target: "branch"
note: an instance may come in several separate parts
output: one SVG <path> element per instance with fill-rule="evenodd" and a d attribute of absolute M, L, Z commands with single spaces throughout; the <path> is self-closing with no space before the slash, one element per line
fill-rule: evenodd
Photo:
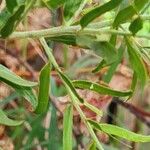
<path fill-rule="evenodd" d="M 93 35 L 108 34 L 108 35 L 110 34 L 124 36 L 124 35 L 129 36 L 133 36 L 131 32 L 127 32 L 119 30 L 109 29 L 99 28 L 101 29 L 89 28 L 89 27 L 82 30 L 80 26 L 78 25 L 76 26 L 63 27 L 65 26 L 54 27 L 49 29 L 38 30 L 34 31 L 15 32 L 11 35 L 10 35 L 9 39 L 16 38 L 34 38 L 49 37 L 49 38 L 61 36 L 66 35 L 73 35 L 77 36 L 78 34 L 83 35 Z M 135 37 L 139 38 L 143 38 L 150 39 L 150 34 L 145 35 L 141 34 L 137 34 Z"/>

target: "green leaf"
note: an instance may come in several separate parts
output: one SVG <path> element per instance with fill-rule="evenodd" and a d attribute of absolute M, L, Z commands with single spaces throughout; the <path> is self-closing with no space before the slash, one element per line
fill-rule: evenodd
<path fill-rule="evenodd" d="M 0 14 L 0 32 L 2 29 L 8 21 L 11 16 L 11 14 L 8 10 L 8 8 L 7 10 L 6 8 L 2 10 Z"/>
<path fill-rule="evenodd" d="M 137 81 L 137 74 L 134 72 L 136 71 L 134 71 L 132 79 L 131 88 L 132 92 L 133 91 L 132 95 L 129 96 L 128 100 L 132 97 L 135 91 L 138 79 Z"/>
<path fill-rule="evenodd" d="M 137 83 L 137 75 L 134 71 L 132 79 L 131 89 L 133 92 L 134 93 Z"/>
<path fill-rule="evenodd" d="M 143 88 L 147 80 L 147 72 L 143 61 L 140 55 L 137 50 L 133 47 L 130 41 L 126 38 L 126 42 L 128 50 L 129 58 L 131 65 L 136 74 L 138 79 L 141 83 L 141 84 Z"/>
<path fill-rule="evenodd" d="M 140 11 L 149 1 L 150 0 L 134 0 L 134 5 L 136 9 L 136 10 Z"/>
<path fill-rule="evenodd" d="M 17 1 L 15 0 L 11 1 L 13 0 L 6 0 L 6 6 L 8 10 L 8 11 L 13 12 L 13 11 L 17 4 Z"/>
<path fill-rule="evenodd" d="M 21 97 L 23 97 L 30 102 L 34 109 L 37 107 L 37 102 L 38 104 L 37 97 L 35 95 L 34 91 L 33 91 L 32 87 L 27 87 L 14 84 L 13 83 L 8 81 L 9 80 L 5 80 L 0 78 L 1 82 L 2 81 L 13 88 Z"/>
<path fill-rule="evenodd" d="M 7 81 L 15 85 L 17 85 L 25 87 L 32 87 L 37 86 L 37 83 L 35 82 L 31 82 L 23 79 L 15 74 L 7 68 L 0 64 L 0 80 L 5 82 L 6 81 Z"/>
<path fill-rule="evenodd" d="M 81 80 L 76 80 L 72 82 L 73 84 L 76 88 L 87 89 L 93 91 L 94 91 L 100 94 L 104 94 L 118 97 L 130 96 L 132 93 L 132 91 L 120 91 L 114 90 L 110 88 L 103 85 L 102 85 L 95 83 L 87 81 Z"/>
<path fill-rule="evenodd" d="M 49 94 L 50 80 L 50 69 L 51 71 L 50 67 L 50 63 L 49 63 L 45 65 L 41 71 L 40 76 L 39 83 L 40 81 L 39 86 L 39 90 L 38 101 L 38 105 L 35 112 L 38 113 L 43 113 L 47 111 L 49 98 Z"/>
<path fill-rule="evenodd" d="M 81 3 L 83 0 L 66 0 L 64 7 L 64 17 L 67 22 L 74 14 L 79 7 Z"/>
<path fill-rule="evenodd" d="M 1 125 L 12 126 L 17 126 L 22 124 L 23 122 L 24 121 L 19 121 L 13 120 L 8 118 L 5 113 L 1 110 L 0 111 L 0 123 Z"/>
<path fill-rule="evenodd" d="M 92 73 L 96 73 L 100 71 L 105 65 L 106 63 L 104 59 L 102 59 L 98 65 L 97 64 L 96 69 L 95 67 L 92 71 Z"/>
<path fill-rule="evenodd" d="M 72 35 L 66 35 L 64 36 L 60 36 L 49 38 L 47 38 L 53 41 L 58 42 L 59 42 L 70 45 L 74 45 L 75 47 L 76 43 L 76 36 Z"/>
<path fill-rule="evenodd" d="M 57 110 L 53 104 L 50 105 L 51 110 L 50 108 L 51 112 L 50 110 L 51 116 L 50 120 L 50 125 L 48 129 L 49 135 L 50 135 L 49 138 L 49 143 L 47 148 L 49 149 L 56 150 L 62 150 L 62 136 L 61 132 L 62 133 L 58 126 L 58 121 Z"/>
<path fill-rule="evenodd" d="M 127 7 L 119 11 L 114 21 L 113 26 L 114 28 L 119 26 L 121 24 L 126 22 L 127 20 L 132 19 L 132 18 L 136 13 L 137 15 L 139 11 L 147 4 L 148 0 L 141 0 L 143 1 L 139 0 L 134 0 L 134 3 L 131 5 L 130 5 Z"/>
<path fill-rule="evenodd" d="M 86 14 L 81 18 L 80 23 L 83 28 L 85 27 L 92 21 L 101 15 L 109 11 L 110 11 L 118 6 L 122 1 L 123 0 L 110 0 L 109 2 L 104 4 L 104 5 L 99 6 L 93 9 Z"/>
<path fill-rule="evenodd" d="M 11 34 L 16 26 L 17 26 L 18 22 L 22 16 L 23 12 L 25 11 L 26 1 L 24 0 L 18 0 L 13 3 L 12 1 L 7 1 L 7 4 L 5 9 L 1 12 L 2 13 L 2 17 L 0 13 L 0 21 L 0 22 L 4 22 L 3 21 L 5 22 L 1 24 L 0 28 L 0 32 L 2 37 L 6 37 Z M 4 19 L 3 14 L 7 14 L 5 13 L 10 14 L 5 16 L 8 17 Z"/>
<path fill-rule="evenodd" d="M 88 120 L 89 123 L 96 129 L 104 132 L 110 135 L 112 135 L 120 137 L 125 139 L 129 141 L 138 142 L 150 142 L 150 136 L 146 136 L 138 134 L 135 133 L 120 127 L 114 125 L 106 124 L 100 124 L 92 120 Z"/>
<path fill-rule="evenodd" d="M 71 105 L 67 106 L 67 107 L 64 114 L 63 125 L 63 150 L 72 150 L 72 133 L 73 119 L 73 107 L 74 106 Z"/>
<path fill-rule="evenodd" d="M 77 98 L 82 104 L 84 101 L 78 94 L 75 89 L 74 86 L 68 77 L 64 74 L 60 72 L 59 71 L 59 75 L 60 75 L 62 79 L 65 83 L 70 89 L 71 91 Z"/>
<path fill-rule="evenodd" d="M 93 37 L 87 36 L 78 36 L 76 40 L 78 45 L 82 47 L 85 47 L 90 49 L 94 51 L 94 53 L 95 53 L 99 56 L 103 58 L 107 65 L 109 65 L 116 61 L 118 56 L 117 57 L 117 52 L 114 46 L 109 43 L 105 41 L 100 42 L 95 40 Z"/>
<path fill-rule="evenodd" d="M 34 92 L 33 93 L 33 89 L 29 87 L 25 87 L 17 86 L 18 87 L 14 87 L 15 90 L 17 90 L 15 91 L 19 93 L 21 97 L 23 97 L 29 102 L 30 102 L 34 110 L 35 110 L 38 104 L 38 101 L 36 96 Z"/>
<path fill-rule="evenodd" d="M 126 22 L 128 20 L 132 18 L 136 13 L 136 10 L 132 7 L 134 6 L 129 6 L 125 8 L 121 10 L 120 10 L 115 19 L 113 24 L 113 28 L 117 27 L 121 24 Z"/>
<path fill-rule="evenodd" d="M 100 117 L 104 116 L 103 115 L 103 112 L 101 110 L 87 102 L 86 100 L 84 103 L 84 107 L 85 106 L 89 109 L 95 113 Z"/>
<path fill-rule="evenodd" d="M 31 7 L 35 2 L 35 0 L 16 0 L 10 1 L 12 0 L 6 0 L 6 6 L 0 13 L 0 31 L 1 37 L 3 37 L 4 38 L 9 36 L 15 29 L 19 23 L 25 16 Z"/>
<path fill-rule="evenodd" d="M 42 0 L 46 6 L 50 9 L 55 9 L 59 7 L 63 4 L 64 4 L 66 0 Z"/>
<path fill-rule="evenodd" d="M 130 24 L 129 29 L 133 34 L 134 35 L 140 30 L 142 29 L 143 25 L 143 20 L 139 17 L 137 18 Z"/>
<path fill-rule="evenodd" d="M 124 50 L 121 46 L 118 51 L 118 57 L 117 61 L 112 64 L 111 65 L 109 69 L 106 74 L 105 76 L 104 74 L 104 80 L 103 78 L 104 82 L 109 83 L 111 80 L 116 70 L 118 65 L 119 65 L 119 62 L 120 64 L 123 57 L 124 51 Z"/>
<path fill-rule="evenodd" d="M 88 150 L 97 150 L 96 147 L 96 143 L 93 141 L 89 146 Z"/>

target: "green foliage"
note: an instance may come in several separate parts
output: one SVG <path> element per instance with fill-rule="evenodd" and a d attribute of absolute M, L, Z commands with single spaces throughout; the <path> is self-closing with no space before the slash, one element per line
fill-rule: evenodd
<path fill-rule="evenodd" d="M 142 14 L 150 2 L 147 0 L 135 0 L 123 6 L 125 0 L 111 0 L 103 4 L 96 6 L 87 7 L 88 0 L 42 0 L 41 2 L 54 13 L 59 7 L 63 19 L 61 27 L 51 27 L 51 29 L 47 29 L 34 31 L 18 32 L 14 32 L 18 24 L 23 20 L 30 9 L 33 8 L 37 1 L 35 0 L 6 0 L 6 6 L 0 13 L 0 38 L 31 38 L 33 37 L 38 38 L 48 58 L 48 62 L 42 69 L 39 76 L 39 83 L 30 81 L 23 79 L 2 65 L 0 65 L 0 80 L 14 89 L 16 95 L 24 98 L 29 101 L 37 115 L 30 117 L 31 112 L 28 116 L 28 121 L 32 129 L 27 137 L 25 149 L 31 149 L 34 147 L 32 143 L 35 137 L 41 142 L 45 140 L 45 132 L 49 132 L 49 140 L 45 145 L 50 149 L 59 149 L 70 150 L 74 148 L 72 132 L 73 126 L 73 108 L 75 108 L 81 119 L 89 131 L 92 142 L 89 147 L 89 150 L 103 149 L 102 145 L 95 134 L 94 129 L 105 132 L 109 135 L 120 137 L 133 142 L 150 142 L 150 137 L 134 133 L 125 129 L 112 125 L 99 123 L 88 119 L 81 108 L 84 107 L 100 117 L 102 117 L 103 111 L 89 103 L 80 96 L 76 90 L 77 88 L 86 90 L 90 90 L 99 94 L 105 95 L 109 95 L 113 97 L 120 97 L 131 98 L 136 88 L 138 81 L 143 90 L 148 80 L 148 73 L 145 63 L 149 63 L 150 59 L 146 50 L 137 42 L 135 37 L 141 38 L 150 39 L 150 35 L 142 35 L 138 32 L 143 28 L 143 24 L 145 20 Z M 121 91 L 113 89 L 108 86 L 88 81 L 89 80 L 73 80 L 69 77 L 75 78 L 77 76 L 72 73 L 75 69 L 90 65 L 94 65 L 94 69 L 90 72 L 95 73 L 99 72 L 102 68 L 107 67 L 108 69 L 101 79 L 106 83 L 109 83 L 116 71 L 118 66 L 125 57 L 129 55 L 129 62 L 131 65 L 133 72 L 133 76 L 132 83 L 129 89 L 125 91 Z M 47 41 L 52 41 L 69 45 L 73 45 L 83 49 L 87 49 L 89 55 L 76 62 L 71 68 L 72 69 L 68 74 L 68 70 L 64 73 L 59 66 L 53 54 L 53 51 L 47 43 Z M 50 74 L 52 66 L 60 78 L 67 92 L 70 97 L 70 99 L 63 115 L 63 138 L 60 140 L 61 134 L 57 124 L 57 108 L 54 104 L 48 105 L 49 103 L 53 103 L 53 101 L 49 101 L 49 96 L 53 94 L 53 90 L 57 87 L 50 82 Z M 10 126 L 16 126 L 21 124 L 24 122 L 13 120 L 8 118 L 3 110 L 0 109 L 0 124 Z M 111 20 L 107 20 L 103 22 L 98 22 L 99 17 L 107 13 L 109 14 L 113 12 L 115 14 Z M 50 124 L 48 129 L 43 127 L 42 123 L 47 114 L 51 114 L 51 118 Z M 15 130 L 17 136 L 25 133 Z M 7 104 L 14 97 L 11 97 L 5 102 Z M 96 23 L 90 23 L 95 19 Z M 127 49 L 127 53 L 124 52 L 126 47 Z M 124 40 L 118 36 L 123 36 Z M 49 88 L 51 84 L 52 89 Z M 59 136 L 54 138 L 57 134 Z M 92 58 L 91 55 L 96 57 Z"/>
<path fill-rule="evenodd" d="M 121 91 L 117 91 L 109 88 L 109 87 L 95 83 L 87 81 L 81 80 L 75 80 L 77 81 L 73 81 L 73 84 L 76 88 L 87 89 L 94 91 L 100 94 L 109 95 L 117 97 L 117 96 L 119 97 L 130 96 L 132 93 L 132 91 L 123 92 Z"/>
<path fill-rule="evenodd" d="M 64 17 L 65 21 L 68 21 L 70 18 L 71 20 L 71 18 L 79 7 L 83 0 L 74 0 L 76 1 L 72 0 L 66 0 L 64 7 Z"/>
<path fill-rule="evenodd" d="M 5 81 L 6 83 L 6 81 L 12 84 L 25 87 L 32 87 L 37 86 L 37 83 L 28 81 L 23 79 L 20 77 L 16 75 L 8 69 L 2 65 L 0 65 L 0 71 L 1 69 L 0 73 L 0 77 L 1 81 Z"/>
<path fill-rule="evenodd" d="M 72 83 L 68 77 L 64 74 L 61 72 L 59 72 L 60 77 L 61 77 L 64 82 L 64 84 L 66 84 L 69 88 L 75 97 L 77 97 L 80 102 L 83 103 L 84 101 L 78 94 L 75 89 Z"/>
<path fill-rule="evenodd" d="M 21 17 L 23 12 L 24 12 L 25 8 L 25 0 L 24 1 L 20 0 L 16 1 L 16 0 L 15 1 L 11 1 L 7 0 L 6 3 L 6 7 L 0 15 L 0 19 L 2 23 L 0 27 L 1 31 L 1 33 L 0 31 L 2 37 L 6 37 L 11 34 L 16 26 L 17 26 L 18 22 L 18 21 Z M 6 18 L 4 17 L 2 16 L 6 16 Z M 5 15 L 6 14 L 8 15 Z"/>
<path fill-rule="evenodd" d="M 24 121 L 19 121 L 13 120 L 8 118 L 5 113 L 1 110 L 0 111 L 0 123 L 1 125 L 12 126 L 17 126 L 22 124 L 23 122 Z"/>
<path fill-rule="evenodd" d="M 93 9 L 89 12 L 83 16 L 83 17 L 80 21 L 80 23 L 83 28 L 85 27 L 92 21 L 96 18 L 105 13 L 117 7 L 122 1 L 123 0 L 110 0 L 109 2 L 101 6 L 99 6 Z"/>
<path fill-rule="evenodd" d="M 137 76 L 137 78 L 141 83 L 142 86 L 143 88 L 147 80 L 147 73 L 144 63 L 141 58 L 139 53 L 138 52 L 131 44 L 130 39 L 129 41 L 126 37 L 127 48 L 128 48 L 129 59 L 134 71 L 135 71 L 135 72 Z"/>
<path fill-rule="evenodd" d="M 63 127 L 63 150 L 72 150 L 72 132 L 73 118 L 73 109 L 72 105 L 68 105 L 66 109 L 64 114 Z"/>
<path fill-rule="evenodd" d="M 66 0 L 56 0 L 58 1 L 54 0 L 42 0 L 49 9 L 55 9 L 59 7 L 63 4 L 64 4 Z"/>
<path fill-rule="evenodd" d="M 94 51 L 94 53 L 95 53 L 101 57 L 103 58 L 106 63 L 105 64 L 109 65 L 116 61 L 117 59 L 117 52 L 114 46 L 106 41 L 102 41 L 102 42 L 97 41 L 93 38 L 88 36 L 79 36 L 76 40 L 78 45 L 80 45 L 82 47 L 86 47 Z M 111 56 L 111 60 L 110 58 Z"/>
<path fill-rule="evenodd" d="M 123 128 L 118 127 L 118 126 L 107 124 L 101 124 L 100 122 L 100 124 L 94 121 L 90 120 L 87 120 L 91 123 L 89 124 L 92 124 L 95 129 L 102 131 L 110 135 L 112 135 L 123 138 L 129 141 L 138 142 L 150 142 L 150 136 L 146 136 L 138 134 L 135 133 L 127 130 Z"/>
<path fill-rule="evenodd" d="M 39 90 L 38 101 L 38 105 L 35 111 L 37 112 L 35 113 L 42 113 L 46 112 L 46 111 L 48 107 L 49 94 L 50 80 L 50 63 L 49 63 L 45 65 L 41 71 L 40 75 L 39 84 Z"/>
<path fill-rule="evenodd" d="M 133 34 L 134 36 L 141 28 L 142 30 L 143 24 L 143 22 L 141 18 L 139 17 L 137 18 L 130 24 L 129 29 Z"/>

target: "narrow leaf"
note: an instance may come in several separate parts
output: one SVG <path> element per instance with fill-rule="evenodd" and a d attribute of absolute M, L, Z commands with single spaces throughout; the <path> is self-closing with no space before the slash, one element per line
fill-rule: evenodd
<path fill-rule="evenodd" d="M 96 107 L 85 101 L 84 103 L 84 107 L 85 106 L 89 109 L 94 112 L 100 117 L 104 116 L 103 115 L 103 112 L 99 109 Z"/>
<path fill-rule="evenodd" d="M 46 111 L 48 107 L 49 95 L 50 79 L 50 63 L 49 63 L 45 65 L 41 71 L 40 75 L 39 84 L 39 90 L 38 101 L 38 105 L 35 112 L 38 113 L 42 113 L 46 112 Z"/>
<path fill-rule="evenodd" d="M 86 14 L 81 18 L 80 23 L 83 28 L 85 27 L 92 21 L 101 15 L 117 7 L 122 1 L 123 0 L 110 0 L 109 2 L 104 4 L 104 5 L 99 6 L 93 9 Z"/>
<path fill-rule="evenodd" d="M 139 81 L 140 81 L 143 88 L 147 80 L 147 72 L 145 66 L 141 57 L 137 50 L 135 50 L 135 49 L 132 45 L 130 41 L 126 38 L 126 42 L 128 49 L 129 59 L 133 69 L 135 72 Z"/>
<path fill-rule="evenodd" d="M 98 83 L 93 83 L 88 81 L 80 80 L 76 80 L 72 82 L 74 83 L 73 84 L 76 88 L 87 89 L 93 91 L 94 91 L 100 94 L 104 94 L 114 96 L 121 97 L 128 96 L 129 96 L 133 93 L 130 91 L 120 91 L 114 90 L 110 88 L 103 85 L 97 84 Z"/>
<path fill-rule="evenodd" d="M 105 60 L 101 60 L 99 64 L 98 63 L 97 67 L 92 70 L 93 73 L 97 73 L 98 72 L 103 68 L 106 63 Z"/>
<path fill-rule="evenodd" d="M 76 36 L 72 35 L 67 35 L 63 36 L 59 36 L 50 38 L 47 39 L 49 39 L 56 42 L 61 42 L 65 44 L 72 45 L 74 45 L 75 47 L 76 43 Z"/>
<path fill-rule="evenodd" d="M 136 10 L 140 11 L 149 1 L 150 0 L 134 0 L 134 5 L 136 8 Z"/>
<path fill-rule="evenodd" d="M 137 18 L 130 24 L 129 29 L 133 34 L 134 35 L 140 30 L 141 30 L 143 26 L 143 22 L 141 18 L 139 17 Z"/>
<path fill-rule="evenodd" d="M 35 82 L 31 82 L 23 79 L 15 74 L 7 68 L 0 64 L 0 80 L 3 81 L 4 80 L 5 82 L 5 80 L 13 84 L 26 87 L 33 87 L 37 85 L 37 83 Z"/>
<path fill-rule="evenodd" d="M 138 142 L 150 142 L 150 136 L 148 136 L 137 134 L 128 130 L 114 125 L 106 124 L 100 124 L 92 120 L 88 120 L 91 125 L 93 125 L 94 128 L 98 130 L 102 131 L 108 134 L 117 136 L 125 139 L 129 141 Z"/>
<path fill-rule="evenodd" d="M 6 7 L 1 13 L 9 11 L 10 12 L 12 13 L 8 13 L 10 14 L 6 16 L 8 17 L 5 19 L 0 15 L 0 20 L 3 22 L 3 20 L 5 20 L 5 24 L 3 23 L 1 29 L 1 31 L 0 32 L 2 37 L 6 37 L 11 34 L 16 26 L 17 26 L 18 22 L 18 21 L 21 17 L 25 9 L 25 0 L 18 0 L 13 3 L 14 2 L 10 1 L 7 0 L 7 4 Z"/>
<path fill-rule="evenodd" d="M 104 77 L 103 81 L 104 79 L 104 82 L 109 83 L 111 80 L 117 68 L 117 67 L 121 61 L 123 57 L 124 51 L 124 50 L 121 46 L 118 51 L 118 57 L 117 61 L 112 64 L 111 65 L 109 69 Z"/>
<path fill-rule="evenodd" d="M 17 4 L 17 1 L 15 0 L 11 1 L 13 0 L 6 0 L 6 6 L 10 12 L 14 12 L 13 11 Z"/>
<path fill-rule="evenodd" d="M 58 1 L 54 0 L 42 0 L 46 6 L 50 9 L 55 9 L 59 7 L 63 4 L 65 4 L 63 3 L 67 0 L 56 0 Z"/>
<path fill-rule="evenodd" d="M 119 11 L 114 21 L 113 26 L 114 28 L 119 26 L 121 24 L 125 22 L 130 19 L 132 19 L 132 18 L 136 13 L 137 15 L 139 11 L 142 10 L 143 7 L 147 4 L 148 0 L 141 0 L 143 1 L 139 0 L 134 0 L 134 3 L 131 5 L 130 5 L 127 7 Z"/>
<path fill-rule="evenodd" d="M 88 150 L 96 150 L 96 143 L 93 141 L 89 146 Z"/>
<path fill-rule="evenodd" d="M 127 7 L 121 10 L 120 10 L 115 19 L 113 24 L 113 28 L 117 27 L 121 24 L 126 22 L 128 20 L 132 18 L 134 14 L 135 16 L 136 12 L 136 11 L 133 7 L 133 5 L 132 7 L 131 5 Z"/>
<path fill-rule="evenodd" d="M 79 7 L 81 3 L 83 0 L 66 0 L 64 7 L 64 17 L 67 22 L 74 14 Z"/>
<path fill-rule="evenodd" d="M 19 93 L 21 97 L 24 97 L 29 103 L 30 101 L 30 103 L 32 106 L 34 110 L 35 110 L 38 104 L 38 101 L 36 96 L 32 88 L 28 87 L 24 87 L 18 86 L 20 87 L 14 87 L 15 90 L 17 90 L 15 91 Z"/>
<path fill-rule="evenodd" d="M 67 107 L 64 114 L 63 125 L 63 150 L 72 150 L 72 133 L 73 119 L 73 107 L 74 106 L 71 105 L 67 106 Z"/>
<path fill-rule="evenodd" d="M 82 104 L 84 101 L 78 94 L 75 89 L 73 84 L 72 83 L 65 74 L 64 74 L 60 72 L 59 73 L 61 77 L 63 81 L 64 79 L 64 81 L 70 89 L 72 92 L 78 99 Z"/>
<path fill-rule="evenodd" d="M 90 49 L 99 56 L 103 58 L 107 65 L 109 65 L 116 61 L 117 59 L 117 52 L 114 46 L 106 41 L 100 41 L 102 42 L 96 41 L 93 37 L 87 36 L 78 36 L 76 40 L 78 45 L 82 47 L 85 47 Z"/>
<path fill-rule="evenodd" d="M 37 98 L 32 88 L 33 87 L 28 87 L 17 85 L 11 82 L 10 82 L 7 80 L 0 78 L 0 81 L 2 81 L 13 88 L 21 97 L 23 97 L 30 102 L 34 109 L 37 107 L 37 102 L 38 104 Z"/>
<path fill-rule="evenodd" d="M 17 126 L 22 124 L 23 122 L 24 121 L 19 121 L 13 120 L 8 118 L 5 113 L 1 110 L 0 111 L 0 123 L 1 125 L 12 126 Z"/>

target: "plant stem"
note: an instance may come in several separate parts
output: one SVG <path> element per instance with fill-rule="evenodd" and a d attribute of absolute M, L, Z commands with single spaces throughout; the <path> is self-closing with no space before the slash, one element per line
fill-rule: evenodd
<path fill-rule="evenodd" d="M 50 29 L 39 30 L 35 31 L 19 32 L 15 32 L 9 37 L 10 39 L 15 38 L 32 38 L 49 37 L 49 38 L 56 37 L 66 35 L 73 35 L 77 36 L 78 34 L 83 35 L 91 35 L 108 34 L 108 35 L 111 34 L 123 36 L 125 35 L 128 36 L 133 36 L 131 32 L 127 32 L 119 30 L 109 29 L 104 28 L 98 29 L 89 28 L 89 27 L 82 30 L 81 31 L 81 27 L 79 25 L 77 26 L 72 26 L 66 27 L 62 26 L 58 27 L 54 27 Z M 150 34 L 145 35 L 141 34 L 138 34 L 134 36 L 138 38 L 143 38 L 150 39 Z"/>
<path fill-rule="evenodd" d="M 72 100 L 72 102 L 74 106 L 77 110 L 80 115 L 80 116 L 82 120 L 85 124 L 86 125 L 89 132 L 96 143 L 98 148 L 100 149 L 98 150 L 104 150 L 102 146 L 96 136 L 91 125 L 85 120 L 87 120 L 86 117 L 82 111 L 79 105 L 78 101 L 79 101 L 77 97 L 74 94 L 71 89 L 64 80 L 62 80 Z M 49 59 L 49 60 L 55 68 L 57 71 L 62 73 L 62 72 L 57 63 L 52 53 L 52 49 L 50 49 L 50 46 L 49 48 L 44 38 L 41 38 L 40 41 Z"/>

